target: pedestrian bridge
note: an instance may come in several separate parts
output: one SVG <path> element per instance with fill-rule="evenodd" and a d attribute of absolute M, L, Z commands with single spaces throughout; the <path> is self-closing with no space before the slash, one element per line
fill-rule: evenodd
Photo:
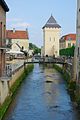
<path fill-rule="evenodd" d="M 41 58 L 38 60 L 35 59 L 34 61 L 32 58 L 32 61 L 28 61 L 24 63 L 26 64 L 33 64 L 31 63 L 36 64 L 36 63 L 43 64 L 66 64 L 66 61 L 64 59 L 60 58 L 48 58 L 44 57 L 46 58 Z"/>

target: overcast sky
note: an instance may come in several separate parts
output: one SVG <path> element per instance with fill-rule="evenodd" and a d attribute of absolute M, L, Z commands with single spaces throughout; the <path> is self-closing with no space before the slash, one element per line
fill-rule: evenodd
<path fill-rule="evenodd" d="M 5 0 L 10 10 L 7 14 L 7 29 L 11 29 L 16 28 L 14 29 L 25 30 L 28 26 L 29 36 L 29 41 L 35 44 L 40 47 L 42 46 L 43 42 L 43 35 L 42 28 L 45 24 L 51 15 L 51 13 L 56 20 L 61 26 L 62 27 L 61 31 L 61 35 L 64 35 L 70 33 L 75 33 L 76 29 L 76 1 L 78 0 Z"/>

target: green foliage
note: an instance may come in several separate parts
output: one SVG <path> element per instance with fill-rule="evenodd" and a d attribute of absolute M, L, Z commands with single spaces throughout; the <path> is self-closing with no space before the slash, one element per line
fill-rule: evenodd
<path fill-rule="evenodd" d="M 75 48 L 73 45 L 72 47 L 64 49 L 61 49 L 59 52 L 61 56 L 63 55 L 68 57 L 68 56 L 72 57 L 71 56 L 73 57 L 74 56 L 74 52 Z"/>
<path fill-rule="evenodd" d="M 11 102 L 12 101 L 10 96 L 8 97 L 7 97 L 5 101 L 1 107 L 0 108 L 0 120 L 2 119 L 6 112 L 6 111 L 8 108 Z"/>
<path fill-rule="evenodd" d="M 76 86 L 76 82 L 74 81 L 69 80 L 71 79 L 70 75 L 67 73 L 69 72 L 63 71 L 63 69 L 57 65 L 53 65 L 54 68 L 61 73 L 63 78 L 66 82 L 67 83 L 66 86 L 67 84 L 67 89 L 70 95 L 72 101 L 73 99 L 73 101 L 76 100 L 75 95 Z M 77 102 L 80 106 L 80 97 L 77 97 Z"/>
<path fill-rule="evenodd" d="M 65 71 L 63 71 L 63 69 L 57 65 L 54 64 L 53 66 L 57 71 L 61 73 L 64 80 L 66 80 L 67 84 L 69 84 L 70 79 L 70 75 Z"/>
<path fill-rule="evenodd" d="M 35 45 L 31 43 L 29 43 L 29 49 L 30 49 L 34 50 L 34 54 L 36 54 L 41 53 L 41 49 L 39 48 Z"/>
<path fill-rule="evenodd" d="M 69 90 L 74 90 L 72 91 L 76 90 L 76 82 L 74 81 L 70 81 L 68 86 Z"/>
<path fill-rule="evenodd" d="M 77 106 L 80 110 L 80 94 L 77 96 L 76 97 Z"/>
<path fill-rule="evenodd" d="M 53 66 L 56 70 L 62 74 L 63 72 L 62 68 L 57 65 L 54 64 Z"/>

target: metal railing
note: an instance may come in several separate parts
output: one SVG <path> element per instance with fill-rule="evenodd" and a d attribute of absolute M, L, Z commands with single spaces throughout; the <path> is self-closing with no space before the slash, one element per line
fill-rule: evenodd
<path fill-rule="evenodd" d="M 1 81 L 5 81 L 5 80 L 9 81 L 11 79 L 12 75 L 12 69 L 11 64 L 6 64 L 4 71 L 2 72 L 2 76 L 0 78 Z"/>

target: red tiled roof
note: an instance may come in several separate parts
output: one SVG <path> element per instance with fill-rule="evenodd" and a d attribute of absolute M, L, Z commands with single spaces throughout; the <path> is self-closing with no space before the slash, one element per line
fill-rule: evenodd
<path fill-rule="evenodd" d="M 6 30 L 6 38 L 9 39 L 28 39 L 28 32 L 26 31 L 21 31 L 15 30 L 13 33 L 13 30 Z"/>
<path fill-rule="evenodd" d="M 76 40 L 76 34 L 70 34 L 63 36 L 65 40 L 71 40 L 69 39 L 73 40 Z"/>

